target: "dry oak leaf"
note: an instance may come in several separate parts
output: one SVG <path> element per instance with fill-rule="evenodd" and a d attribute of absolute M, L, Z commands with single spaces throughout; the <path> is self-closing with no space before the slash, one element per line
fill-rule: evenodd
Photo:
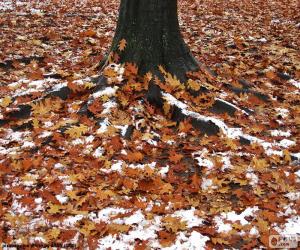
<path fill-rule="evenodd" d="M 108 225 L 107 228 L 108 226 L 108 231 L 110 234 L 125 233 L 129 231 L 130 227 L 129 225 L 124 225 L 111 223 L 111 224 Z"/>
<path fill-rule="evenodd" d="M 138 162 L 143 160 L 144 156 L 141 152 L 127 152 L 127 155 L 124 157 L 130 162 Z"/>
<path fill-rule="evenodd" d="M 201 85 L 195 81 L 191 79 L 189 79 L 187 83 L 188 88 L 193 90 L 195 91 L 199 91 L 201 87 Z"/>
<path fill-rule="evenodd" d="M 124 39 L 123 39 L 121 40 L 120 41 L 118 47 L 119 51 L 124 51 L 126 47 L 127 43 L 128 42 Z"/>
<path fill-rule="evenodd" d="M 159 231 L 158 234 L 159 238 L 159 242 L 162 246 L 163 247 L 167 247 L 171 245 L 172 245 L 176 238 L 176 234 L 170 233 L 166 231 Z"/>
<path fill-rule="evenodd" d="M 7 96 L 8 97 L 5 97 L 1 99 L 0 100 L 0 106 L 4 108 L 8 107 L 12 102 L 12 101 L 11 97 Z"/>
<path fill-rule="evenodd" d="M 32 113 L 35 115 L 44 115 L 50 113 L 50 111 L 57 110 L 61 108 L 61 103 L 58 101 L 53 101 L 50 99 L 44 99 L 46 100 L 35 103 L 31 104 L 32 109 Z"/>
<path fill-rule="evenodd" d="M 183 156 L 182 154 L 178 154 L 174 151 L 171 151 L 169 155 L 169 158 L 171 162 L 176 164 L 180 162 L 183 157 Z"/>
<path fill-rule="evenodd" d="M 96 229 L 96 226 L 94 222 L 86 220 L 87 221 L 85 221 L 83 226 L 80 226 L 79 231 L 83 234 L 84 234 L 85 237 L 89 236 L 91 233 L 91 231 Z"/>
<path fill-rule="evenodd" d="M 136 64 L 132 63 L 126 63 L 125 68 L 125 74 L 126 76 L 133 75 L 137 75 L 138 73 L 138 68 Z"/>
<path fill-rule="evenodd" d="M 169 216 L 167 216 L 162 219 L 163 226 L 167 229 L 166 230 L 170 232 L 176 233 L 181 230 L 185 230 L 187 226 L 187 224 L 186 222 L 181 220 L 181 218 Z"/>
<path fill-rule="evenodd" d="M 49 230 L 46 234 L 46 238 L 49 240 L 53 240 L 58 238 L 61 232 L 62 231 L 58 228 L 53 228 Z"/>
<path fill-rule="evenodd" d="M 118 76 L 118 72 L 116 72 L 113 68 L 109 67 L 106 67 L 103 71 L 103 75 L 108 78 L 116 78 Z"/>
<path fill-rule="evenodd" d="M 88 131 L 89 128 L 86 126 L 82 124 L 78 125 L 80 126 L 72 126 L 71 128 L 67 129 L 65 133 L 69 135 L 72 138 L 78 138 Z"/>
<path fill-rule="evenodd" d="M 51 207 L 46 211 L 51 214 L 56 214 L 62 212 L 60 211 L 62 208 L 62 206 L 54 204 L 49 203 L 51 204 L 49 206 Z"/>

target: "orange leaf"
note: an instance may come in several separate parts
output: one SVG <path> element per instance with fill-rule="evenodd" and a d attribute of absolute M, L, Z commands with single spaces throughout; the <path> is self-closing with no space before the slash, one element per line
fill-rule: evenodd
<path fill-rule="evenodd" d="M 180 162 L 183 157 L 183 156 L 182 154 L 178 154 L 174 151 L 171 151 L 169 157 L 170 161 L 176 164 Z"/>
<path fill-rule="evenodd" d="M 124 51 L 124 50 L 126 47 L 127 43 L 125 39 L 122 39 L 119 43 L 118 47 L 119 51 Z"/>
<path fill-rule="evenodd" d="M 144 156 L 142 153 L 138 152 L 128 152 L 126 156 L 126 157 L 129 162 L 138 162 L 142 160 L 143 160 Z"/>

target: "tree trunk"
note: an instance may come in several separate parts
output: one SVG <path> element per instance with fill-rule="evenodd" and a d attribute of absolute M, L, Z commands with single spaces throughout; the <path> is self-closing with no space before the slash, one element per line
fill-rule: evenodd
<path fill-rule="evenodd" d="M 120 57 L 120 62 L 133 62 L 137 64 L 139 68 L 139 74 L 144 74 L 149 71 L 158 74 L 158 65 L 162 65 L 166 71 L 176 76 L 182 81 L 186 80 L 186 72 L 190 71 L 194 71 L 198 69 L 198 64 L 191 54 L 181 35 L 179 26 L 177 8 L 177 0 L 121 0 L 118 23 L 111 49 L 112 52 L 117 52 L 120 41 L 125 38 L 127 44 L 126 49 L 118 53 Z"/>

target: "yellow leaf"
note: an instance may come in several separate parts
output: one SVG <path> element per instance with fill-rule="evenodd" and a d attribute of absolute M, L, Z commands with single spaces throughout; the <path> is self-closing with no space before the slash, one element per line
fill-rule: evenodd
<path fill-rule="evenodd" d="M 9 96 L 5 97 L 1 99 L 0 100 L 0 106 L 4 108 L 8 107 L 12 102 L 12 101 L 11 97 L 7 97 Z"/>
<path fill-rule="evenodd" d="M 195 81 L 191 79 L 189 79 L 187 83 L 188 88 L 189 88 L 195 91 L 199 91 L 201 87 L 200 84 Z"/>
<path fill-rule="evenodd" d="M 60 210 L 62 207 L 58 205 L 54 204 L 50 204 L 50 208 L 46 211 L 48 211 L 48 213 L 53 214 L 60 213 Z"/>
<path fill-rule="evenodd" d="M 67 195 L 70 199 L 78 201 L 80 198 L 80 196 L 77 196 L 77 191 L 71 190 L 67 191 L 66 192 Z"/>
<path fill-rule="evenodd" d="M 86 238 L 88 236 L 92 233 L 90 232 L 96 228 L 95 223 L 94 223 L 90 221 L 85 221 L 85 223 L 79 230 L 81 233 L 85 235 Z"/>
<path fill-rule="evenodd" d="M 119 51 L 124 51 L 124 50 L 126 47 L 127 43 L 125 39 L 123 39 L 119 42 L 118 49 L 119 47 Z"/>
<path fill-rule="evenodd" d="M 169 103 L 165 102 L 164 101 L 163 110 L 165 115 L 169 114 L 170 112 L 171 105 Z"/>
<path fill-rule="evenodd" d="M 88 127 L 82 124 L 79 125 L 81 126 L 74 126 L 66 130 L 66 134 L 67 134 L 72 138 L 78 138 L 88 131 Z"/>
<path fill-rule="evenodd" d="M 160 65 L 158 67 L 162 74 L 167 75 L 167 73 L 163 67 L 164 66 Z"/>
<path fill-rule="evenodd" d="M 163 225 L 166 229 L 170 232 L 176 233 L 181 230 L 185 230 L 187 225 L 188 224 L 184 221 L 181 221 L 181 218 L 169 216 L 166 216 L 166 217 L 162 219 Z"/>
<path fill-rule="evenodd" d="M 216 245 L 217 244 L 225 245 L 229 245 L 229 242 L 221 238 L 211 238 L 212 243 Z"/>
<path fill-rule="evenodd" d="M 39 128 L 39 120 L 35 118 L 32 120 L 32 124 L 34 128 Z"/>
<path fill-rule="evenodd" d="M 57 239 L 61 232 L 59 228 L 53 228 L 51 229 L 47 232 L 46 237 L 50 240 Z"/>
<path fill-rule="evenodd" d="M 84 82 L 84 86 L 86 89 L 90 89 L 94 87 L 96 85 L 94 83 L 90 82 L 86 82 L 85 84 Z"/>
<path fill-rule="evenodd" d="M 257 159 L 255 156 L 252 160 L 252 164 L 254 169 L 260 172 L 261 172 L 265 171 L 269 164 L 268 163 L 265 159 Z"/>
<path fill-rule="evenodd" d="M 129 232 L 127 231 L 131 228 L 130 227 L 129 225 L 124 225 L 111 223 L 111 224 L 108 225 L 108 229 L 111 234 L 120 233 L 124 233 Z"/>

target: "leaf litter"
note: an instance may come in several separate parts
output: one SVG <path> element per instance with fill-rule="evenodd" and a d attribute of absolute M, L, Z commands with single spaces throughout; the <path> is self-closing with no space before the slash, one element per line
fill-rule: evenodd
<path fill-rule="evenodd" d="M 0 3 L 1 48 L 0 79 L 0 121 L 7 121 L 0 127 L 1 219 L 1 242 L 21 244 L 38 243 L 75 243 L 79 248 L 100 249 L 144 249 L 148 247 L 156 249 L 253 248 L 268 247 L 268 236 L 275 234 L 299 234 L 299 193 L 300 125 L 299 93 L 300 69 L 297 9 L 297 1 L 229 1 L 207 1 L 179 1 L 180 20 L 184 37 L 197 59 L 218 73 L 217 78 L 204 68 L 190 75 L 190 81 L 185 85 L 159 67 L 165 78 L 165 82 L 156 81 L 163 91 L 164 101 L 163 110 L 153 106 L 143 98 L 149 82 L 154 76 L 148 74 L 143 78 L 136 76 L 137 68 L 134 64 L 121 65 L 114 57 L 104 71 L 110 85 L 91 94 L 94 84 L 91 79 L 99 74 L 99 63 L 109 47 L 114 31 L 119 1 L 94 1 L 58 4 L 54 1 L 4 1 Z M 210 123 L 217 130 L 217 134 L 207 135 L 193 125 L 194 119 Z M 10 119 L 21 105 L 30 105 L 30 115 L 21 119 Z M 58 91 L 66 87 L 72 92 L 64 98 L 44 95 L 50 91 Z M 234 114 L 213 111 L 218 101 L 233 108 Z M 171 115 L 176 108 L 185 116 L 180 122 L 173 122 Z M 89 116 L 77 114 L 85 100 L 88 100 Z M 208 90 L 198 98 L 190 93 L 201 88 Z M 120 53 L 126 49 L 126 40 L 121 40 L 119 46 Z M 249 91 L 240 91 L 244 85 L 249 85 Z"/>

